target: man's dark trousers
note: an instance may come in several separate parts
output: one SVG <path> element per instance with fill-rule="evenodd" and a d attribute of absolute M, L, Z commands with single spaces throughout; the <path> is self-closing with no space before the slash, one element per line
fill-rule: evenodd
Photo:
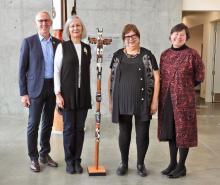
<path fill-rule="evenodd" d="M 52 129 L 53 123 L 55 104 L 56 106 L 56 101 L 54 91 L 54 83 L 53 79 L 45 79 L 44 82 L 43 88 L 39 96 L 35 98 L 30 98 L 29 116 L 28 121 L 27 135 L 28 141 L 28 153 L 31 160 L 37 160 L 39 157 L 40 152 L 40 156 L 44 157 L 46 155 L 50 152 L 50 137 Z M 38 130 L 40 122 L 40 118 L 41 120 L 41 129 L 40 144 L 41 148 L 39 154 L 38 152 L 37 146 L 38 134 Z"/>

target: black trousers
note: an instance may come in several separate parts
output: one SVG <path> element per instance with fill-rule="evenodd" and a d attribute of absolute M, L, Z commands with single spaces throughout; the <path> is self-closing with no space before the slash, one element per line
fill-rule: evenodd
<path fill-rule="evenodd" d="M 50 146 L 50 138 L 53 124 L 54 112 L 56 102 L 55 98 L 53 81 L 51 78 L 50 80 L 46 80 L 44 81 L 44 85 L 41 94 L 36 98 L 31 98 L 30 101 L 29 114 L 27 131 L 28 153 L 29 156 L 31 160 L 37 160 L 39 157 L 39 153 L 42 157 L 49 153 L 51 149 Z M 37 142 L 38 144 L 38 132 L 39 128 L 40 120 L 41 118 L 41 125 L 40 146 L 41 148 L 39 152 L 38 154 Z"/>
<path fill-rule="evenodd" d="M 120 115 L 119 118 L 119 146 L 121 154 L 121 157 L 122 163 L 127 164 L 128 164 L 128 160 L 130 144 L 131 139 L 132 125 L 132 115 Z M 135 122 L 136 136 L 137 156 L 137 164 L 144 164 L 144 161 L 145 157 L 149 144 L 149 131 L 150 121 L 144 121 L 146 122 L 140 121 L 135 115 Z"/>
<path fill-rule="evenodd" d="M 64 151 L 65 155 L 65 159 L 66 163 L 72 165 L 77 161 L 81 162 L 81 156 L 84 140 L 84 129 L 86 117 L 87 117 L 88 109 L 84 110 L 83 109 L 73 110 L 65 110 L 64 108 L 63 113 L 64 128 L 63 137 Z"/>

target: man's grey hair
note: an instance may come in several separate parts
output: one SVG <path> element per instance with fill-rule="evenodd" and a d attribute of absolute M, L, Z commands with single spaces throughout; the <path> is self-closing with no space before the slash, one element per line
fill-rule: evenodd
<path fill-rule="evenodd" d="M 35 17 L 35 22 L 37 22 L 37 18 L 39 14 L 47 14 L 50 20 L 52 21 L 51 17 L 48 11 L 41 11 L 37 13 Z"/>
<path fill-rule="evenodd" d="M 87 34 L 86 29 L 84 24 L 80 18 L 80 17 L 76 15 L 72 15 L 74 16 L 69 17 L 66 22 L 64 26 L 63 35 L 63 40 L 68 41 L 66 40 L 70 40 L 70 37 L 69 26 L 72 22 L 74 19 L 78 19 L 80 21 L 82 28 L 82 35 L 81 39 L 82 39 L 86 38 Z"/>

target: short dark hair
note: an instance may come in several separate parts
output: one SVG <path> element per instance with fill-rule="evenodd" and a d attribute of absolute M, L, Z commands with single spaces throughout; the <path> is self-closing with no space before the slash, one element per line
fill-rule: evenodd
<path fill-rule="evenodd" d="M 140 39 L 140 33 L 137 27 L 135 26 L 137 25 L 132 24 L 128 24 L 124 26 L 122 33 L 122 38 L 124 42 L 125 38 L 125 35 L 131 31 L 132 31 L 136 34 L 139 39 Z"/>
<path fill-rule="evenodd" d="M 189 29 L 184 23 L 180 23 L 176 25 L 171 29 L 170 34 L 170 35 L 175 32 L 179 32 L 183 30 L 185 30 L 186 34 L 186 39 L 187 41 L 190 37 L 190 34 Z"/>

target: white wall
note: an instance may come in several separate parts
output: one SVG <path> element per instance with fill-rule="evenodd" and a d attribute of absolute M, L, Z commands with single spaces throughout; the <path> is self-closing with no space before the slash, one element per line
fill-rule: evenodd
<path fill-rule="evenodd" d="M 183 0 L 183 11 L 216 11 L 220 10 L 220 1 L 218 0 Z"/>

